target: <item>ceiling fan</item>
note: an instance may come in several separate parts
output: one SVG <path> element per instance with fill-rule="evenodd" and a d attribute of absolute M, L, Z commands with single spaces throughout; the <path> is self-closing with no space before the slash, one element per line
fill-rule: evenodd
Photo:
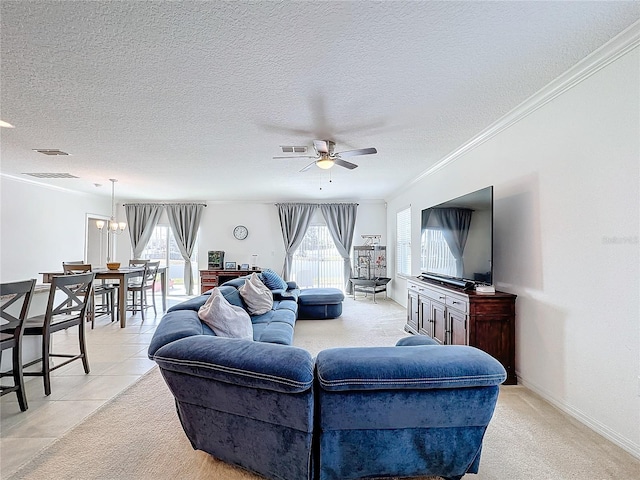
<path fill-rule="evenodd" d="M 313 158 L 314 161 L 299 171 L 302 172 L 306 171 L 315 165 L 322 169 L 331 169 L 335 164 L 349 169 L 354 169 L 359 166 L 343 159 L 345 158 L 362 155 L 377 154 L 376 148 L 368 148 L 344 151 L 340 152 L 334 152 L 335 142 L 328 140 L 314 140 L 313 145 L 317 155 L 287 156 L 274 156 L 273 159 L 296 158 Z"/>

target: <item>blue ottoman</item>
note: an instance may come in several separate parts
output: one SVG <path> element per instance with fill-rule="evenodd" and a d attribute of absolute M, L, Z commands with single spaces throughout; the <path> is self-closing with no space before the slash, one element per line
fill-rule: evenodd
<path fill-rule="evenodd" d="M 314 288 L 301 291 L 298 298 L 298 319 L 331 319 L 339 317 L 342 312 L 342 303 L 344 299 L 344 295 L 341 290 L 334 288 Z"/>

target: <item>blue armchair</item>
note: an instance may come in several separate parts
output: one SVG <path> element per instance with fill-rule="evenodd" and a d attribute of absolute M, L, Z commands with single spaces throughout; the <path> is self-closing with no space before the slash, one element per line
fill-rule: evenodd
<path fill-rule="evenodd" d="M 401 340 L 398 347 L 338 348 L 321 351 L 316 358 L 316 374 L 317 380 L 316 405 L 319 415 L 316 430 L 318 437 L 318 476 L 319 480 L 438 475 L 450 479 L 458 479 L 467 473 L 477 473 L 484 433 L 494 411 L 501 383 L 506 379 L 506 372 L 500 363 L 489 355 L 473 347 L 429 345 L 428 337 L 408 337 L 415 340 Z"/>
<path fill-rule="evenodd" d="M 313 390 L 313 359 L 307 351 L 296 347 L 203 335 L 196 335 L 173 341 L 155 350 L 152 357 L 159 365 L 163 376 L 176 401 L 177 410 L 182 426 L 194 449 L 202 450 L 223 461 L 240 466 L 271 479 L 312 479 L 311 452 L 314 407 Z"/>

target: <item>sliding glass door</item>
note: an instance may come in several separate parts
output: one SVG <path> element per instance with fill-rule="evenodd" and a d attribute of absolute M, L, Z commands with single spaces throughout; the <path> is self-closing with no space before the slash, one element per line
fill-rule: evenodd
<path fill-rule="evenodd" d="M 308 230 L 300 246 L 294 255 L 291 273 L 291 280 L 295 281 L 300 288 L 336 288 L 343 290 L 345 285 L 344 276 L 344 262 L 337 249 L 326 225 L 311 225 Z"/>
<path fill-rule="evenodd" d="M 157 225 L 147 245 L 142 254 L 141 258 L 159 261 L 161 266 L 168 266 L 167 275 L 169 291 L 170 295 L 185 295 L 184 278 L 184 260 L 179 250 L 169 225 Z M 191 261 L 194 278 L 194 292 L 199 292 L 199 279 L 197 263 L 194 259 L 198 258 L 198 248 L 196 244 Z"/>

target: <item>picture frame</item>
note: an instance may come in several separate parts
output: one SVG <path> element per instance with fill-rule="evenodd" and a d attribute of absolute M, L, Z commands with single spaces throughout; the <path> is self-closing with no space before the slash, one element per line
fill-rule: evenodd
<path fill-rule="evenodd" d="M 230 269 L 236 270 L 236 262 L 230 262 L 228 261 L 224 263 L 225 269 L 229 270 Z"/>
<path fill-rule="evenodd" d="M 243 263 L 242 265 L 241 263 L 240 270 L 249 270 L 249 264 L 247 263 Z"/>
<path fill-rule="evenodd" d="M 224 259 L 225 251 L 208 251 L 208 269 L 222 269 L 224 264 Z"/>

